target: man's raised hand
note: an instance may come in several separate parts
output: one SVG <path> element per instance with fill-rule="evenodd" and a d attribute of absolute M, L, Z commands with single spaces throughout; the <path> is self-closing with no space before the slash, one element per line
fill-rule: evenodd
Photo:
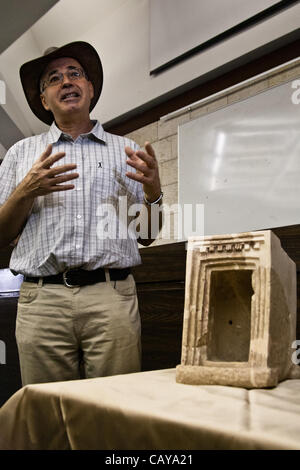
<path fill-rule="evenodd" d="M 131 147 L 125 147 L 125 151 L 128 158 L 127 163 L 130 166 L 136 169 L 138 173 L 127 172 L 126 175 L 130 178 L 143 184 L 144 193 L 146 198 L 149 202 L 155 201 L 159 197 L 161 193 L 161 188 L 159 175 L 158 164 L 154 151 L 150 143 L 146 141 L 145 146 L 145 151 L 139 150 L 135 152 Z"/>
<path fill-rule="evenodd" d="M 59 152 L 52 155 L 52 146 L 50 143 L 46 149 L 36 161 L 31 169 L 19 185 L 18 189 L 25 197 L 34 198 L 38 196 L 45 195 L 53 192 L 70 190 L 74 188 L 74 184 L 61 184 L 78 178 L 79 174 L 77 173 L 64 174 L 67 172 L 75 169 L 78 165 L 74 164 L 66 164 L 52 168 L 53 164 L 61 159 L 65 156 L 65 152 Z"/>

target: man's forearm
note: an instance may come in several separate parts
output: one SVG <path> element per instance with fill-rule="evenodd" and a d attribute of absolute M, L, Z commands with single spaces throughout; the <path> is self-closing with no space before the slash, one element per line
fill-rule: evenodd
<path fill-rule="evenodd" d="M 67 172 L 75 169 L 77 164 L 68 164 L 52 167 L 54 163 L 60 160 L 65 156 L 65 152 L 58 152 L 52 155 L 52 146 L 50 143 L 46 149 L 36 161 L 31 169 L 17 187 L 0 209 L 0 248 L 8 245 L 18 237 L 24 226 L 32 208 L 35 198 L 49 194 L 56 191 L 64 191 L 74 189 L 74 184 L 61 184 L 72 180 L 79 177 L 79 173 L 74 173 L 64 174 Z"/>
<path fill-rule="evenodd" d="M 19 235 L 25 224 L 33 205 L 34 199 L 25 195 L 20 188 L 17 187 L 4 204 L 0 208 L 0 248 L 3 248 L 9 245 Z"/>

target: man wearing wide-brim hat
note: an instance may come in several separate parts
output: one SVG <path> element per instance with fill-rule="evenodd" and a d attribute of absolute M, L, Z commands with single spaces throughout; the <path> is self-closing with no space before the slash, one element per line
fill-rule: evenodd
<path fill-rule="evenodd" d="M 16 333 L 23 384 L 76 379 L 80 377 L 94 377 L 140 371 L 140 324 L 135 285 L 130 268 L 140 263 L 137 241 L 137 231 L 133 237 L 132 223 L 144 213 L 147 221 L 151 221 L 151 209 L 161 204 L 162 195 L 156 158 L 151 145 L 146 142 L 144 152 L 131 140 L 105 132 L 99 122 L 90 119 L 90 112 L 95 106 L 102 91 L 103 75 L 101 61 L 95 49 L 86 42 L 73 42 L 62 47 L 48 49 L 42 57 L 26 63 L 20 69 L 21 82 L 30 108 L 39 119 L 50 125 L 49 131 L 37 136 L 27 138 L 15 144 L 7 153 L 0 168 L 0 248 L 16 240 L 10 263 L 10 270 L 24 275 L 18 305 Z M 141 244 L 150 244 L 148 230 L 138 239 Z M 129 209 L 136 203 L 141 210 L 134 215 Z"/>

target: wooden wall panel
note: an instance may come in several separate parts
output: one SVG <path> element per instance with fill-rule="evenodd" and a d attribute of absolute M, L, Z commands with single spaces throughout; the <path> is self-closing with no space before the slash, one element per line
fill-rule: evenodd
<path fill-rule="evenodd" d="M 280 238 L 281 244 L 284 249 L 292 260 L 296 263 L 297 271 L 297 323 L 296 338 L 300 340 L 300 225 L 295 225 L 293 226 L 284 227 L 276 228 L 272 229 L 275 234 Z"/>
<path fill-rule="evenodd" d="M 142 370 L 154 370 L 174 367 L 180 363 L 184 304 L 186 255 L 185 242 L 169 244 L 141 249 L 142 265 L 132 269 L 136 281 L 142 327 Z"/>
<path fill-rule="evenodd" d="M 162 283 L 154 283 L 151 285 L 138 285 L 139 306 L 141 314 L 142 328 L 142 370 L 152 370 L 176 367 L 180 363 L 181 355 L 182 328 L 184 305 L 184 281 L 180 282 Z"/>

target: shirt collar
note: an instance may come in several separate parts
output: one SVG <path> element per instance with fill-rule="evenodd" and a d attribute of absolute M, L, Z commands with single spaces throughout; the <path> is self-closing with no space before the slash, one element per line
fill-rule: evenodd
<path fill-rule="evenodd" d="M 91 131 L 85 134 L 81 134 L 83 135 L 94 138 L 99 141 L 106 143 L 107 142 L 107 138 L 106 133 L 103 128 L 101 124 L 96 120 L 91 121 L 93 122 L 94 126 Z M 56 143 L 59 139 L 68 138 L 67 134 L 63 133 L 57 126 L 55 122 L 56 121 L 53 121 L 47 134 L 47 140 L 48 144 L 52 144 Z"/>
<path fill-rule="evenodd" d="M 94 126 L 92 130 L 88 133 L 85 135 L 89 136 L 93 135 L 96 139 L 101 141 L 105 143 L 107 142 L 107 138 L 106 133 L 103 128 L 101 124 L 96 120 L 91 121 L 93 122 Z"/>

